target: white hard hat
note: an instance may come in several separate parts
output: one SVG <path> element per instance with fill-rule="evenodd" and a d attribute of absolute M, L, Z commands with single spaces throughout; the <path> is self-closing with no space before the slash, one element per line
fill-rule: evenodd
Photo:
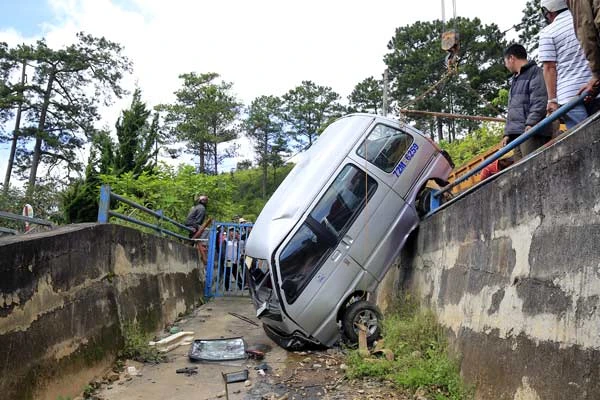
<path fill-rule="evenodd" d="M 568 8 L 565 0 L 542 0 L 541 3 L 541 7 L 544 8 L 549 11 L 552 12 L 563 10 Z"/>

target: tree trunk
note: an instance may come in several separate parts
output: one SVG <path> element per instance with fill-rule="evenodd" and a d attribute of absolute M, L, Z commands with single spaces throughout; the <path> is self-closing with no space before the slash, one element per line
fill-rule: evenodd
<path fill-rule="evenodd" d="M 21 100 L 18 105 L 16 117 L 15 127 L 12 139 L 10 154 L 8 160 L 6 173 L 4 182 L 3 187 L 4 194 L 8 193 L 14 160 L 19 135 L 20 131 L 20 125 L 22 109 L 22 105 L 23 101 Z M 22 98 L 24 93 L 23 88 L 25 82 L 26 74 L 26 61 L 23 61 L 22 69 L 20 97 Z"/>
<path fill-rule="evenodd" d="M 199 154 L 199 172 L 202 174 L 206 173 L 205 172 L 205 145 L 204 141 L 200 141 L 199 145 L 200 149 Z"/>
<path fill-rule="evenodd" d="M 262 161 L 263 166 L 262 183 L 262 195 L 263 199 L 266 199 L 266 191 L 268 175 L 268 161 L 267 163 L 268 157 L 268 133 L 265 132 L 264 139 L 264 145 Z"/>
<path fill-rule="evenodd" d="M 214 166 L 214 171 L 215 175 L 218 175 L 218 144 L 215 142 L 213 145 Z"/>
<path fill-rule="evenodd" d="M 53 69 L 50 73 L 48 80 L 47 88 L 44 94 L 44 98 L 40 115 L 40 119 L 36 133 L 36 141 L 33 154 L 30 175 L 26 195 L 27 199 L 30 200 L 34 191 L 38 168 L 41 155 L 41 149 L 43 140 L 42 135 L 44 131 L 46 118 L 51 96 L 53 83 L 55 79 L 55 75 L 56 71 Z"/>
<path fill-rule="evenodd" d="M 436 119 L 437 125 L 438 142 L 440 142 L 441 143 L 443 139 L 443 125 L 441 117 Z"/>

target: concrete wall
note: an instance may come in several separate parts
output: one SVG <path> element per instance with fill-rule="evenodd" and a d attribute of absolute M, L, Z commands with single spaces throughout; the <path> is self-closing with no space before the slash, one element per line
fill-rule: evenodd
<path fill-rule="evenodd" d="M 462 372 L 467 381 L 477 384 L 477 399 L 600 399 L 600 122 L 596 121 L 505 173 L 423 222 L 418 232 L 404 248 L 397 285 L 421 297 L 424 304 L 435 310 L 461 356 Z"/>
<path fill-rule="evenodd" d="M 203 288 L 204 272 L 195 249 L 176 242 L 148 235 L 135 230 L 114 225 L 85 224 L 72 226 L 56 231 L 4 239 L 0 243 L 0 392 L 5 399 L 51 399 L 79 392 L 93 377 L 112 363 L 122 342 L 121 326 L 125 322 L 136 321 L 147 330 L 155 330 L 190 309 L 200 301 Z"/>

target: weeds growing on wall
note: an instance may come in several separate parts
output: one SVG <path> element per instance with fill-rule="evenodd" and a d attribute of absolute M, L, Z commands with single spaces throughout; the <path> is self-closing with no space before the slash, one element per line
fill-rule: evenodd
<path fill-rule="evenodd" d="M 352 351 L 348 357 L 348 364 L 349 368 L 347 374 L 349 378 L 370 377 L 376 377 L 394 382 L 400 388 L 423 392 L 427 398 L 438 400 L 462 400 L 472 398 L 471 390 L 461 381 L 458 362 L 448 352 L 448 344 L 444 332 L 438 323 L 433 312 L 420 310 L 416 303 L 409 298 L 405 298 L 392 308 L 392 312 L 386 315 L 384 322 L 383 337 L 385 348 L 392 350 L 395 356 L 393 361 L 382 359 L 366 359 L 360 356 L 357 351 Z"/>
<path fill-rule="evenodd" d="M 143 332 L 138 323 L 127 323 L 123 325 L 124 347 L 120 354 L 122 358 L 130 359 L 146 363 L 158 363 L 166 361 L 165 356 L 162 354 L 154 347 L 149 346 L 149 342 L 152 338 L 151 335 Z"/>

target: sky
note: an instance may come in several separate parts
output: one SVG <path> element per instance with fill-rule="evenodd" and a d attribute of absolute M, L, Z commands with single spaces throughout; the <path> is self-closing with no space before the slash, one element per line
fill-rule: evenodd
<path fill-rule="evenodd" d="M 137 84 L 142 90 L 142 96 L 149 106 L 174 101 L 173 92 L 180 87 L 179 74 L 189 72 L 218 72 L 223 80 L 233 82 L 233 91 L 245 105 L 260 95 L 281 95 L 306 80 L 331 87 L 345 99 L 357 83 L 370 76 L 380 78 L 385 67 L 383 57 L 396 28 L 416 22 L 440 19 L 442 14 L 441 0 L 372 0 L 368 2 L 355 0 L 124 0 L 0 0 L 0 39 L 11 46 L 45 37 L 50 47 L 61 47 L 74 42 L 76 32 L 82 31 L 97 36 L 102 36 L 124 45 L 124 53 L 133 61 L 133 72 L 121 84 L 132 92 Z M 481 19 L 485 24 L 496 23 L 504 31 L 520 21 L 527 0 L 506 0 L 495 7 L 486 0 L 455 0 L 457 16 Z M 121 109 L 126 109 L 132 99 L 126 98 L 103 110 L 99 127 L 113 127 Z M 9 146 L 3 143 L 0 147 L 0 177 L 4 177 Z M 253 159 L 248 140 L 242 138 L 240 159 Z M 452 16 L 452 2 L 448 0 L 446 6 L 447 19 Z M 235 165 L 236 159 L 223 166 L 226 171 Z M 82 150 L 81 158 L 87 161 L 87 153 Z"/>

